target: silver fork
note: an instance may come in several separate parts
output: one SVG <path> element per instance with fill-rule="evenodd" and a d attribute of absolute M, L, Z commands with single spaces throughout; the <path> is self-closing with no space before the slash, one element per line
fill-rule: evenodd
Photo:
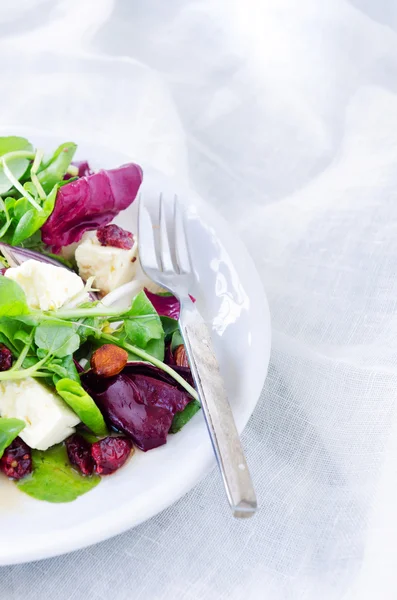
<path fill-rule="evenodd" d="M 222 476 L 229 504 L 235 517 L 249 517 L 255 513 L 257 506 L 256 496 L 219 368 L 212 344 L 210 333 L 195 305 L 189 297 L 194 278 L 185 228 L 185 222 L 177 196 L 173 200 L 172 229 L 167 226 L 165 199 L 160 194 L 155 216 L 151 215 L 148 205 L 141 196 L 139 201 L 138 232 L 139 254 L 142 267 L 148 277 L 171 292 L 179 299 L 181 308 L 179 322 L 181 332 L 213 447 Z"/>

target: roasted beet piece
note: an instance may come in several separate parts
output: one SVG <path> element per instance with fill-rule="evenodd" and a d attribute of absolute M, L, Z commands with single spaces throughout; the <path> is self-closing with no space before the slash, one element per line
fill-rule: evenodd
<path fill-rule="evenodd" d="M 0 343 L 0 371 L 5 371 L 10 369 L 12 365 L 12 361 L 13 359 L 12 354 L 8 347 L 3 344 Z"/>
<path fill-rule="evenodd" d="M 110 224 L 99 228 L 96 233 L 98 240 L 102 246 L 108 246 L 115 247 L 127 250 L 131 249 L 134 243 L 134 239 L 133 234 L 114 224 Z"/>
<path fill-rule="evenodd" d="M 146 451 L 166 443 L 166 439 L 175 413 L 182 411 L 191 400 L 190 395 L 176 384 L 172 378 L 161 370 L 147 363 L 129 363 L 118 376 L 105 379 L 97 377 L 91 372 L 82 377 L 83 384 L 95 401 L 105 418 L 112 426 L 128 435 L 140 449 Z M 178 371 L 184 367 L 178 367 Z"/>
<path fill-rule="evenodd" d="M 91 454 L 91 444 L 79 434 L 74 434 L 66 440 L 66 447 L 68 456 L 71 464 L 75 466 L 85 475 L 90 475 L 93 473 L 95 464 Z"/>
<path fill-rule="evenodd" d="M 91 453 L 96 465 L 96 472 L 101 475 L 108 475 L 113 473 L 123 466 L 131 454 L 133 447 L 132 440 L 122 437 L 107 437 L 94 443 L 91 448 Z"/>
<path fill-rule="evenodd" d="M 6 449 L 0 461 L 0 469 L 7 477 L 18 480 L 32 472 L 32 463 L 31 450 L 18 436 Z"/>

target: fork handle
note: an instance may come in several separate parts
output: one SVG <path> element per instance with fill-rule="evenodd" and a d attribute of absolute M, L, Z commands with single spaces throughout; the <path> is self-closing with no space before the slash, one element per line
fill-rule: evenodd
<path fill-rule="evenodd" d="M 257 507 L 256 496 L 230 405 L 228 401 L 226 391 L 215 354 L 209 330 L 191 300 L 181 302 L 180 324 L 185 347 L 214 450 L 223 479 L 228 500 L 234 516 L 239 518 L 252 516 L 255 512 Z"/>

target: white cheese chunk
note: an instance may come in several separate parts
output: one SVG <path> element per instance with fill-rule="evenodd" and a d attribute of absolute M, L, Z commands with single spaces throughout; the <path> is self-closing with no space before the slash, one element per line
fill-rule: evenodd
<path fill-rule="evenodd" d="M 89 295 L 84 293 L 84 282 L 77 274 L 62 267 L 58 267 L 54 265 L 30 259 L 26 261 L 17 267 L 7 269 L 4 275 L 18 283 L 25 293 L 29 307 L 36 309 L 47 310 L 56 310 L 76 296 L 79 302 L 83 302 L 89 300 Z"/>
<path fill-rule="evenodd" d="M 138 247 L 136 239 L 132 248 L 129 250 L 108 246 L 101 246 L 98 241 L 96 235 L 92 232 L 83 235 L 82 241 L 77 248 L 75 254 L 75 258 L 79 271 L 80 276 L 86 281 L 90 277 L 94 277 L 94 285 L 95 289 L 99 289 L 102 295 L 104 295 L 124 284 L 130 281 L 135 277 L 137 266 L 137 257 Z"/>
<path fill-rule="evenodd" d="M 64 402 L 59 396 L 33 378 L 28 378 L 18 381 L 12 380 L 0 381 L 0 417 L 17 418 L 25 421 L 26 426 L 19 435 L 24 442 L 32 448 L 44 450 L 64 440 L 74 432 L 74 426 L 81 422 L 78 417 Z"/>

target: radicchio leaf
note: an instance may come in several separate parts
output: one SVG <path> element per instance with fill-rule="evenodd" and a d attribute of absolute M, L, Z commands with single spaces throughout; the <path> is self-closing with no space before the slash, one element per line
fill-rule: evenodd
<path fill-rule="evenodd" d="M 94 174 L 93 173 L 93 172 L 87 161 L 73 161 L 71 164 L 78 168 L 78 178 L 83 177 Z M 66 173 L 63 179 L 66 180 L 70 179 L 74 176 L 70 175 L 72 174 Z"/>
<path fill-rule="evenodd" d="M 178 386 L 174 380 L 160 369 L 146 363 L 129 363 L 119 375 L 109 378 L 100 378 L 89 372 L 82 376 L 83 383 L 95 401 L 108 423 L 131 438 L 138 447 L 146 451 L 164 444 L 176 413 L 182 412 L 192 399 L 188 393 Z"/>
<path fill-rule="evenodd" d="M 62 247 L 79 241 L 85 231 L 96 229 L 110 223 L 119 212 L 127 208 L 135 198 L 142 182 L 142 169 L 134 163 L 129 163 L 116 169 L 108 170 L 101 170 L 97 173 L 82 177 L 63 186 L 59 189 L 56 200 L 54 210 L 42 228 L 42 238 L 45 244 L 52 247 L 53 252 L 59 252 Z"/>
<path fill-rule="evenodd" d="M 150 292 L 149 290 L 145 288 L 145 292 L 148 298 L 153 305 L 156 311 L 160 316 L 164 316 L 172 318 L 178 320 L 180 315 L 180 304 L 178 300 L 175 296 L 171 295 L 161 295 Z"/>

